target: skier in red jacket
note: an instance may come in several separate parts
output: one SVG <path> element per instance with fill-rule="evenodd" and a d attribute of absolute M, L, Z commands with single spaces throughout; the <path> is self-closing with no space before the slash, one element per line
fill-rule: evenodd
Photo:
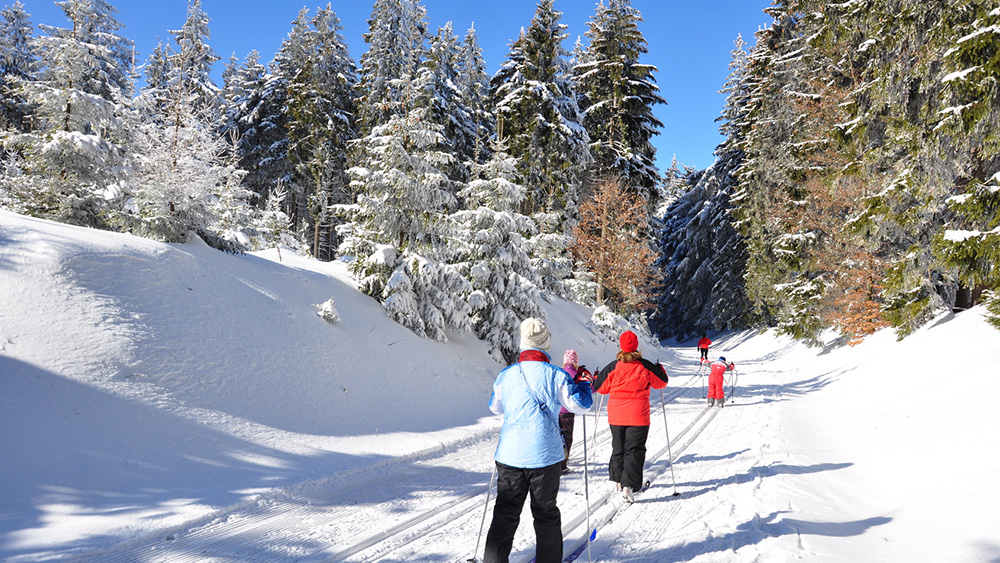
<path fill-rule="evenodd" d="M 703 363 L 707 361 L 709 348 L 712 343 L 712 341 L 707 337 L 707 333 L 703 333 L 697 344 L 697 348 L 699 349 L 701 355 L 701 359 Z"/>
<path fill-rule="evenodd" d="M 609 467 L 610 480 L 617 483 L 625 501 L 630 503 L 634 501 L 634 493 L 640 490 L 644 482 L 642 476 L 646 452 L 646 444 L 650 422 L 650 388 L 661 389 L 667 385 L 668 377 L 662 365 L 655 364 L 643 358 L 638 348 L 638 339 L 632 331 L 625 331 L 620 337 L 620 351 L 615 359 L 600 371 L 595 382 L 595 391 L 609 395 L 607 408 L 609 424 L 612 436 L 612 451 Z"/>
<path fill-rule="evenodd" d="M 711 363 L 711 370 L 709 374 L 708 385 L 708 406 L 718 405 L 721 408 L 724 404 L 724 375 L 726 371 L 735 369 L 735 363 L 726 363 L 725 357 L 720 357 L 719 359 Z"/>

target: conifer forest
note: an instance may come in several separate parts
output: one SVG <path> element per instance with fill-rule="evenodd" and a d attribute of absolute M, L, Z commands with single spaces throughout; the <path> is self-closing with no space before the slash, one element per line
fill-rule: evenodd
<path fill-rule="evenodd" d="M 514 36 L 497 73 L 488 74 L 475 29 L 430 28 L 421 0 L 373 0 L 363 56 L 352 58 L 333 8 L 301 9 L 272 61 L 255 52 L 223 62 L 210 46 L 210 18 L 198 0 L 189 0 L 186 21 L 150 53 L 137 57 L 110 0 L 60 0 L 64 26 L 35 25 L 20 1 L 0 11 L 0 207 L 26 215 L 176 243 L 200 237 L 221 257 L 278 246 L 323 261 L 344 260 L 362 291 L 381 304 L 387 316 L 421 336 L 443 342 L 450 333 L 470 332 L 487 343 L 498 362 L 516 357 L 519 320 L 542 314 L 541 301 L 551 294 L 595 308 L 593 322 L 611 332 L 622 318 L 660 338 L 686 339 L 707 331 L 767 327 L 809 342 L 832 329 L 852 344 L 887 326 L 903 338 L 941 312 L 984 303 L 1000 327 L 1000 4 L 983 0 L 844 0 L 776 0 L 761 7 L 770 21 L 750 42 L 735 36 L 718 124 L 723 137 L 713 165 L 701 171 L 676 163 L 661 171 L 651 139 L 663 128 L 652 108 L 666 103 L 657 84 L 657 68 L 642 61 L 648 50 L 641 13 L 627 0 L 603 0 L 596 5 L 584 38 L 571 51 L 555 0 L 539 0 L 535 13 Z M 224 65 L 222 85 L 210 76 L 215 65 Z"/>

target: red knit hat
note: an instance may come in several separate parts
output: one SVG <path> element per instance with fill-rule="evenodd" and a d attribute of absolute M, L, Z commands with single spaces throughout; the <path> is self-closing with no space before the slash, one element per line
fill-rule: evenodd
<path fill-rule="evenodd" d="M 626 331 L 621 334 L 619 341 L 621 350 L 627 353 L 636 351 L 638 347 L 638 340 L 636 335 L 631 331 Z"/>

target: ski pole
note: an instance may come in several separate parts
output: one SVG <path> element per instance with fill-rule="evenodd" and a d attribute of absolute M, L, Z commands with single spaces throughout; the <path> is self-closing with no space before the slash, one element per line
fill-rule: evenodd
<path fill-rule="evenodd" d="M 596 456 L 596 443 L 599 425 L 599 420 L 600 412 L 602 407 L 603 399 L 603 395 L 598 394 L 598 406 L 595 412 L 595 424 L 593 440 L 592 448 Z"/>
<path fill-rule="evenodd" d="M 586 516 L 587 526 L 586 528 L 588 535 L 591 528 L 591 508 L 589 498 L 589 485 L 588 462 L 587 463 L 588 455 L 586 449 L 587 434 L 586 433 L 586 416 L 581 417 L 583 434 L 584 456 L 585 497 L 586 507 Z M 589 535 L 587 541 L 588 562 L 591 562 L 590 540 Z"/>
<path fill-rule="evenodd" d="M 494 481 L 497 475 L 497 467 L 495 461 L 493 465 L 493 470 L 487 491 L 486 500 L 484 504 L 484 510 L 479 533 L 477 538 L 477 542 L 473 557 L 467 560 L 468 563 L 476 563 L 477 559 L 476 558 L 480 544 L 486 516 L 488 509 L 488 504 Z"/>
<path fill-rule="evenodd" d="M 736 384 L 738 380 L 738 371 L 734 366 L 733 371 L 734 373 L 734 377 L 730 395 L 730 401 L 734 400 L 735 396 L 735 392 Z"/>
<path fill-rule="evenodd" d="M 668 457 L 670 465 L 671 475 L 673 486 L 673 492 L 672 496 L 679 496 L 680 494 L 676 489 L 676 482 L 674 473 L 672 453 L 666 414 L 664 397 L 662 388 L 660 389 L 661 407 L 663 414 L 666 435 L 668 448 Z"/>

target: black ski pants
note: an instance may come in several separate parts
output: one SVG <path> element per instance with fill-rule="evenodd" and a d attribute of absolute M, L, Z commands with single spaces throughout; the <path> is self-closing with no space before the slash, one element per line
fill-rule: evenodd
<path fill-rule="evenodd" d="M 650 426 L 620 426 L 610 425 L 612 437 L 612 452 L 609 464 L 609 470 L 610 480 L 627 487 L 634 492 L 641 489 L 643 482 L 642 476 L 646 453 L 646 443 Z"/>
<path fill-rule="evenodd" d="M 575 424 L 575 414 L 571 412 L 559 413 L 559 424 L 565 446 L 566 456 L 562 462 L 561 467 L 564 471 L 568 469 L 568 462 L 570 450 L 573 442 L 573 436 Z"/>
<path fill-rule="evenodd" d="M 486 540 L 484 563 L 507 563 L 526 496 L 530 495 L 530 503 L 536 538 L 536 563 L 558 563 L 562 561 L 563 543 L 561 527 L 561 515 L 556 503 L 561 473 L 560 463 L 537 469 L 527 469 L 511 467 L 497 462 L 497 498 L 493 518 Z"/>

